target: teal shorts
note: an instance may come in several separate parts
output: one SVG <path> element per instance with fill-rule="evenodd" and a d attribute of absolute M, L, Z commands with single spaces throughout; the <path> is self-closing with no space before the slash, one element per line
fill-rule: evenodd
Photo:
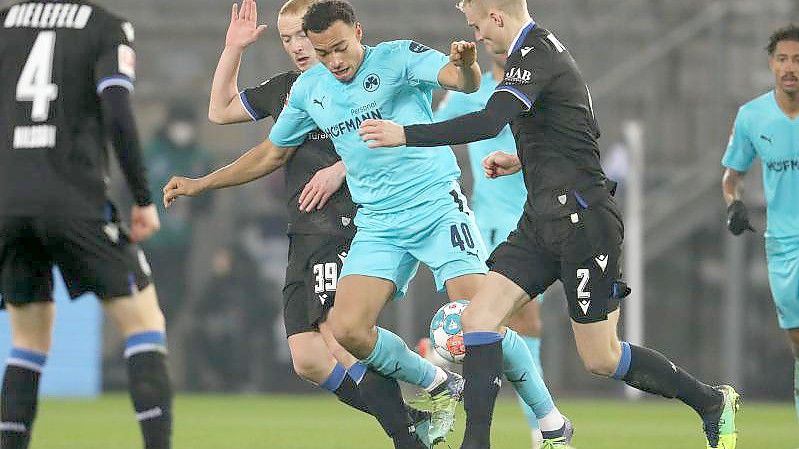
<path fill-rule="evenodd" d="M 359 210 L 355 220 L 358 230 L 351 246 L 340 276 L 359 275 L 381 278 L 394 282 L 396 289 L 395 298 L 401 298 L 407 291 L 408 285 L 416 273 L 420 262 L 428 266 L 434 275 L 436 286 L 439 291 L 444 290 L 446 280 L 469 274 L 483 274 L 487 272 L 486 259 L 488 255 L 482 238 L 476 225 L 473 212 L 469 210 L 466 199 L 462 194 L 457 183 L 453 183 L 451 191 L 442 193 L 440 197 L 399 212 L 381 213 Z"/>
<path fill-rule="evenodd" d="M 766 242 L 769 282 L 773 298 L 776 306 L 779 324 L 782 329 L 799 329 L 799 237 L 789 238 L 781 238 L 767 237 Z"/>

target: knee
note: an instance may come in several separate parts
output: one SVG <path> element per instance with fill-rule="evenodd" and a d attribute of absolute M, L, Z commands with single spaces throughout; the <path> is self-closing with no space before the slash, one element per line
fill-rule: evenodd
<path fill-rule="evenodd" d="M 601 354 L 594 354 L 583 356 L 583 363 L 586 370 L 595 375 L 606 377 L 610 377 L 615 373 L 619 363 L 620 355 L 614 355 L 612 351 L 609 351 Z"/>
<path fill-rule="evenodd" d="M 346 350 L 351 352 L 355 350 L 366 342 L 368 342 L 369 336 L 369 327 L 351 320 L 331 319 L 329 323 L 332 335 L 342 350 Z"/>
<path fill-rule="evenodd" d="M 323 362 L 327 362 L 327 359 L 315 357 L 309 354 L 302 354 L 296 353 L 292 355 L 292 362 L 295 373 L 304 380 L 317 383 L 321 382 L 324 375 L 324 369 Z"/>

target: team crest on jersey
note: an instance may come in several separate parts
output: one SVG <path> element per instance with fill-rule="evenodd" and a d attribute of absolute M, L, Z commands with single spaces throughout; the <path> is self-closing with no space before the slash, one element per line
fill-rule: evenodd
<path fill-rule="evenodd" d="M 380 77 L 376 74 L 373 73 L 368 75 L 365 79 L 363 83 L 363 88 L 368 92 L 374 92 L 379 88 L 380 84 Z"/>
<path fill-rule="evenodd" d="M 409 48 L 412 52 L 417 53 L 423 53 L 429 50 L 430 50 L 430 48 L 424 45 L 414 41 L 412 41 Z"/>
<path fill-rule="evenodd" d="M 508 83 L 519 84 L 529 84 L 532 79 L 532 72 L 528 70 L 516 67 L 511 67 L 505 74 L 504 81 Z"/>

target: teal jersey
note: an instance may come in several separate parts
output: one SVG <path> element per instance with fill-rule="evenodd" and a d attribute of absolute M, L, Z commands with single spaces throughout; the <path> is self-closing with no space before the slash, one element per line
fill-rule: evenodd
<path fill-rule="evenodd" d="M 505 126 L 495 138 L 475 142 L 468 145 L 470 164 L 474 180 L 470 204 L 476 215 L 479 224 L 488 220 L 496 220 L 517 222 L 522 215 L 527 193 L 522 173 L 491 179 L 485 178 L 481 161 L 492 152 L 499 150 L 516 155 L 516 143 L 509 125 Z M 435 121 L 445 121 L 472 112 L 484 109 L 499 82 L 493 78 L 493 74 L 489 71 L 483 74 L 480 89 L 474 93 L 449 92 L 435 112 Z"/>
<path fill-rule="evenodd" d="M 453 153 L 450 147 L 369 149 L 358 133 L 359 125 L 367 119 L 387 119 L 402 125 L 433 122 L 432 103 L 432 91 L 439 88 L 438 73 L 449 61 L 446 55 L 409 40 L 382 43 L 374 47 L 365 47 L 364 59 L 354 78 L 347 84 L 338 80 L 320 63 L 301 75 L 294 84 L 287 104 L 270 133 L 269 139 L 278 146 L 293 147 L 300 145 L 308 133 L 318 128 L 331 139 L 347 170 L 347 181 L 353 200 L 367 212 L 390 212 L 407 209 L 450 194 L 452 183 L 461 175 Z"/>
<path fill-rule="evenodd" d="M 796 197 L 799 193 L 799 118 L 791 119 L 777 105 L 774 90 L 743 105 L 738 112 L 728 147 L 722 161 L 722 166 L 741 172 L 747 171 L 757 156 L 762 162 L 764 190 L 767 207 L 767 222 L 766 237 L 782 238 L 799 236 L 799 202 Z"/>

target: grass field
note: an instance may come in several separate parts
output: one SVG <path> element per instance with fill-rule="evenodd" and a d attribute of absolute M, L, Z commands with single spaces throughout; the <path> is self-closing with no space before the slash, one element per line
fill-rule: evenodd
<path fill-rule="evenodd" d="M 390 445 L 373 419 L 348 409 L 326 396 L 198 396 L 182 395 L 176 399 L 175 449 L 391 449 Z M 576 425 L 575 445 L 580 449 L 704 449 L 704 444 L 698 419 L 686 408 L 676 403 L 658 400 L 632 404 L 613 401 L 561 401 L 560 406 Z M 141 449 L 139 434 L 126 395 L 108 395 L 99 400 L 87 401 L 47 399 L 41 403 L 32 449 Z M 746 403 L 739 417 L 739 449 L 799 449 L 799 427 L 791 405 Z M 494 449 L 529 449 L 529 432 L 515 401 L 501 398 L 494 419 Z M 459 419 L 459 427 L 449 440 L 453 449 L 457 449 L 463 420 Z"/>

